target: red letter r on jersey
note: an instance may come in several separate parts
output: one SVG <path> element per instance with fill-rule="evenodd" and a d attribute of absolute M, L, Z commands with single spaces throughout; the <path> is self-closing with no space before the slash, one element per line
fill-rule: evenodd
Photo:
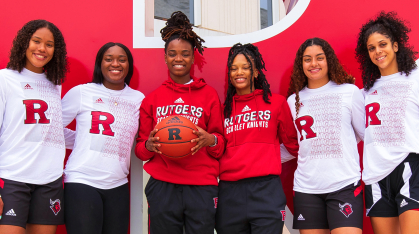
<path fill-rule="evenodd" d="M 113 115 L 109 113 L 97 111 L 93 111 L 91 112 L 92 118 L 92 126 L 90 130 L 90 133 L 96 134 L 100 134 L 100 130 L 99 127 L 100 123 L 102 125 L 104 129 L 102 132 L 102 134 L 110 136 L 114 136 L 114 132 L 112 130 L 110 126 L 114 121 L 115 120 Z M 100 117 L 101 116 L 105 116 L 106 118 L 105 120 L 101 120 Z"/>
<path fill-rule="evenodd" d="M 24 124 L 35 124 L 38 122 L 35 118 L 35 113 L 39 114 L 40 119 L 39 119 L 38 123 L 43 124 L 49 124 L 50 120 L 46 117 L 45 113 L 48 109 L 48 105 L 45 101 L 41 100 L 23 100 L 23 104 L 25 105 L 26 111 L 26 119 L 24 120 Z M 35 108 L 35 104 L 41 105 L 40 106 L 39 108 Z"/>
<path fill-rule="evenodd" d="M 303 136 L 302 131 L 304 130 L 305 134 L 306 132 L 306 137 L 304 138 L 308 139 L 316 137 L 317 135 L 311 128 L 311 127 L 314 123 L 314 119 L 310 116 L 304 116 L 297 118 L 295 121 L 296 126 L 299 131 L 301 136 L 300 141 L 304 140 L 303 139 Z M 305 121 L 305 124 L 303 125 L 302 126 L 302 121 Z"/>
<path fill-rule="evenodd" d="M 380 104 L 378 103 L 371 103 L 365 106 L 366 116 L 366 128 L 370 125 L 381 125 L 381 121 L 378 119 L 377 114 L 380 109 Z"/>

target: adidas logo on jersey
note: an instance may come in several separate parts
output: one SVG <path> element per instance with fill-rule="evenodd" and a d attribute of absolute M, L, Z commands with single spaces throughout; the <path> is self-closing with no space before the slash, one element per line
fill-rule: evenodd
<path fill-rule="evenodd" d="M 9 210 L 5 215 L 12 216 L 16 216 L 16 214 L 13 209 Z"/>
<path fill-rule="evenodd" d="M 302 215 L 301 213 L 298 217 L 298 220 L 305 220 L 305 219 Z"/>
<path fill-rule="evenodd" d="M 404 198 L 400 204 L 400 207 L 404 207 L 404 206 L 408 205 L 408 201 L 407 203 L 405 200 Z"/>
<path fill-rule="evenodd" d="M 251 110 L 247 105 L 243 108 L 242 112 L 250 111 Z"/>
<path fill-rule="evenodd" d="M 300 106 L 300 107 L 304 107 L 303 103 L 301 101 Z"/>
<path fill-rule="evenodd" d="M 375 91 L 370 94 L 371 95 L 378 95 L 378 93 L 376 89 Z"/>
<path fill-rule="evenodd" d="M 24 87 L 24 89 L 34 89 L 28 84 L 27 83 Z"/>
<path fill-rule="evenodd" d="M 104 103 L 102 99 L 100 98 L 99 98 L 94 102 L 97 103 Z"/>
<path fill-rule="evenodd" d="M 179 98 L 178 99 L 173 102 L 175 103 L 184 103 L 184 102 L 181 97 Z"/>

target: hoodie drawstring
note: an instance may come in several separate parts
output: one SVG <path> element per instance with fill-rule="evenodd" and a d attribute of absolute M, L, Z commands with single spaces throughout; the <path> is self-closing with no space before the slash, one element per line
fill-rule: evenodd
<path fill-rule="evenodd" d="M 258 105 L 256 99 L 256 97 L 253 91 L 252 95 L 253 93 L 253 99 L 255 103 L 257 112 L 256 111 L 257 115 L 257 118 L 259 118 L 259 110 Z M 258 125 L 257 123 L 258 129 L 259 132 L 260 130 L 260 121 Z"/>
<path fill-rule="evenodd" d="M 235 108 L 236 104 L 234 96 L 233 99 L 233 111 L 232 115 L 233 123 L 233 127 L 234 129 L 234 125 L 236 121 L 235 109 L 237 108 Z M 233 138 L 234 146 L 236 146 L 236 132 L 235 130 L 231 131 L 233 132 Z"/>

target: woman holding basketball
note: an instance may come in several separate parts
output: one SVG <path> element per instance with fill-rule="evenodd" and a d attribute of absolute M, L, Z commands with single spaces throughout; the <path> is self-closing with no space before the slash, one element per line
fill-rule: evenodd
<path fill-rule="evenodd" d="M 227 65 L 228 69 L 228 86 L 227 95 L 224 105 L 224 136 L 227 140 L 226 151 L 220 161 L 220 173 L 219 196 L 216 220 L 216 229 L 218 234 L 243 233 L 282 233 L 285 216 L 286 199 L 279 176 L 281 172 L 281 159 L 279 148 L 281 141 L 292 155 L 297 156 L 298 152 L 297 134 L 292 122 L 291 114 L 285 98 L 279 95 L 271 93 L 270 86 L 262 70 L 266 70 L 264 61 L 257 47 L 251 44 L 243 45 L 239 43 L 230 48 Z"/>
<path fill-rule="evenodd" d="M 419 73 L 415 60 L 416 53 L 409 44 L 408 37 L 410 30 L 404 21 L 398 18 L 395 12 L 386 13 L 382 12 L 377 17 L 363 25 L 359 34 L 356 55 L 361 68 L 365 95 L 366 125 L 365 135 L 363 179 L 366 185 L 366 194 L 365 199 L 367 211 L 367 216 L 370 216 L 374 233 L 380 234 L 409 233 L 419 233 L 419 134 Z"/>
<path fill-rule="evenodd" d="M 65 204 L 67 208 L 65 212 L 66 229 L 69 234 L 91 234 L 95 233 L 102 234 L 124 234 L 128 233 L 129 217 L 129 188 L 127 176 L 129 172 L 131 149 L 138 127 L 139 109 L 144 96 L 141 92 L 131 89 L 129 85 L 133 74 L 133 58 L 130 51 L 124 44 L 109 42 L 102 46 L 97 53 L 93 75 L 92 83 L 79 85 L 71 89 L 64 97 L 62 101 L 63 115 L 63 126 L 68 126 L 75 118 L 77 123 L 75 135 L 75 139 L 71 139 L 72 134 L 66 134 L 66 140 L 74 143 L 73 150 L 68 160 L 64 171 L 65 179 Z"/>
<path fill-rule="evenodd" d="M 298 131 L 300 151 L 299 149 L 298 165 L 294 175 L 294 216 L 293 229 L 300 229 L 301 234 L 325 234 L 362 233 L 363 223 L 363 203 L 362 188 L 360 182 L 361 176 L 357 143 L 363 139 L 364 129 L 364 99 L 360 90 L 353 83 L 355 79 L 344 70 L 330 44 L 321 38 L 312 38 L 305 41 L 297 51 L 290 83 L 288 103 L 291 110 L 295 126 Z"/>
<path fill-rule="evenodd" d="M 18 32 L 13 42 L 7 69 L 0 70 L 0 195 L 0 234 L 55 234 L 57 225 L 64 224 L 64 216 L 62 204 L 64 192 L 62 183 L 63 163 L 65 155 L 65 145 L 62 124 L 61 101 L 61 87 L 67 71 L 67 58 L 66 45 L 62 33 L 54 24 L 44 20 L 33 20 L 24 25 Z"/>
<path fill-rule="evenodd" d="M 169 72 L 169 77 L 161 86 L 146 97 L 141 105 L 140 114 L 141 122 L 138 141 L 135 151 L 140 160 L 148 161 L 143 167 L 151 176 L 145 189 L 149 208 L 149 230 L 151 234 L 165 233 L 183 233 L 184 226 L 186 233 L 213 234 L 218 196 L 217 178 L 219 174 L 219 164 L 217 160 L 222 154 L 224 150 L 224 141 L 222 134 L 221 106 L 216 91 L 207 85 L 203 79 L 199 79 L 191 76 L 190 72 L 194 59 L 194 51 L 203 52 L 202 39 L 193 30 L 186 15 L 181 12 L 174 12 L 161 31 L 162 38 L 165 42 L 165 59 Z M 153 128 L 157 123 L 170 116 L 179 114 L 191 120 L 198 128 L 199 132 L 195 132 L 198 138 L 191 140 L 198 143 L 192 150 L 192 155 L 180 159 L 174 160 L 161 155 L 157 138 L 153 137 L 158 130 Z"/>

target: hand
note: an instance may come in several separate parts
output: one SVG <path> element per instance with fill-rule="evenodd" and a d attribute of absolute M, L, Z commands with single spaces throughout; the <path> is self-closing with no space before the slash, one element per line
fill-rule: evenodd
<path fill-rule="evenodd" d="M 153 129 L 155 130 L 151 131 L 148 140 L 146 142 L 146 149 L 152 152 L 159 153 L 157 154 L 162 154 L 162 152 L 157 149 L 159 148 L 156 148 L 161 146 L 161 145 L 155 142 L 159 140 L 159 137 L 155 137 L 153 136 L 157 133 L 158 129 Z"/>
<path fill-rule="evenodd" d="M 199 150 L 203 147 L 216 144 L 215 143 L 215 136 L 211 134 L 210 134 L 198 126 L 196 126 L 198 130 L 198 133 L 197 131 L 193 131 L 194 134 L 198 136 L 198 138 L 192 139 L 191 142 L 197 142 L 197 145 L 191 149 L 193 156 Z"/>
<path fill-rule="evenodd" d="M 4 204 L 2 199 L 0 195 L 0 220 L 2 217 Z"/>

